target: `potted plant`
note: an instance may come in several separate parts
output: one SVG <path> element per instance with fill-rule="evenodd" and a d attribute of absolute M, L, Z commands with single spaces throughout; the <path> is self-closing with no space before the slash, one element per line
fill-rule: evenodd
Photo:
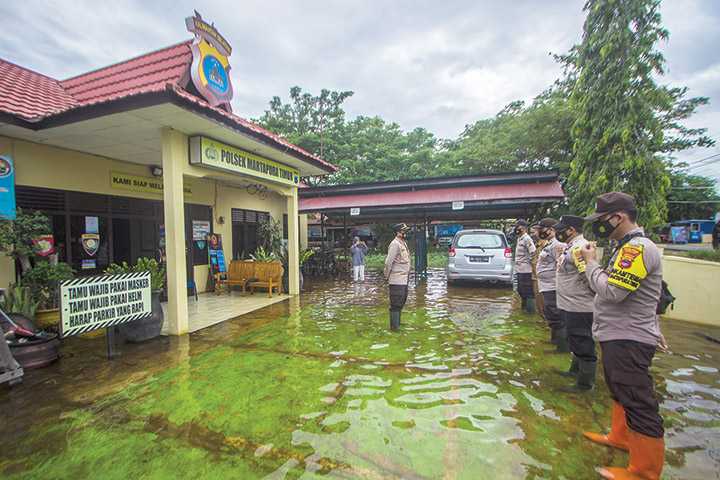
<path fill-rule="evenodd" d="M 73 278 L 74 272 L 70 265 L 62 262 L 55 264 L 43 259 L 38 259 L 33 267 L 23 275 L 20 284 L 28 288 L 31 295 L 38 303 L 38 309 L 35 316 L 35 322 L 38 327 L 44 329 L 51 329 L 56 328 L 60 321 L 59 300 L 59 287 L 62 282 Z"/>
<path fill-rule="evenodd" d="M 118 274 L 136 272 L 150 272 L 151 294 L 151 303 L 152 315 L 145 319 L 138 320 L 121 325 L 120 329 L 126 340 L 130 342 L 142 342 L 156 337 L 160 335 L 164 321 L 164 316 L 160 300 L 160 294 L 165 282 L 165 269 L 155 259 L 140 257 L 134 266 L 129 266 L 125 261 L 121 264 L 112 264 L 104 272 L 108 274 Z"/>
<path fill-rule="evenodd" d="M 299 252 L 299 287 L 302 292 L 304 281 L 304 276 L 302 270 L 302 266 L 313 256 L 315 252 L 308 248 Z M 289 290 L 289 261 L 287 248 L 283 248 L 281 258 L 285 271 L 283 278 L 283 287 L 287 293 Z"/>
<path fill-rule="evenodd" d="M 31 258 L 35 256 L 37 249 L 33 242 L 33 240 L 52 231 L 48 217 L 41 212 L 26 213 L 18 208 L 16 219 L 0 221 L 0 250 L 15 259 L 20 263 L 22 276 L 30 271 L 32 267 Z"/>

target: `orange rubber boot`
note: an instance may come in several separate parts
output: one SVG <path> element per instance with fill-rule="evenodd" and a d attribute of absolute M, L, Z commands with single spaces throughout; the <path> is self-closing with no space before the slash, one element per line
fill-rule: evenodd
<path fill-rule="evenodd" d="M 619 402 L 613 400 L 613 405 L 611 419 L 611 431 L 607 435 L 589 432 L 583 432 L 584 436 L 594 442 L 620 449 L 625 450 L 629 450 L 628 441 L 628 428 L 624 409 Z"/>
<path fill-rule="evenodd" d="M 597 470 L 600 475 L 607 479 L 622 480 L 659 480 L 664 464 L 664 439 L 651 437 L 632 431 L 630 433 L 630 456 L 629 465 L 626 469 L 615 467 L 604 467 Z"/>

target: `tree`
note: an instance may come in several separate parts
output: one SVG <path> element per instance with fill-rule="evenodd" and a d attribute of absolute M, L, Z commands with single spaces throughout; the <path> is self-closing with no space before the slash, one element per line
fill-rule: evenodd
<path fill-rule="evenodd" d="M 648 229 L 663 222 L 667 214 L 666 198 L 670 183 L 667 168 L 670 159 L 664 154 L 697 145 L 704 147 L 713 143 L 702 131 L 683 128 L 680 121 L 690 116 L 698 106 L 708 102 L 705 98 L 683 99 L 688 90 L 658 86 L 653 78 L 664 74 L 664 57 L 655 47 L 657 42 L 668 38 L 668 32 L 662 27 L 658 0 L 587 0 L 584 9 L 587 13 L 582 42 L 563 58 L 571 63 L 577 78 L 569 101 L 577 116 L 572 128 L 574 157 L 570 165 L 569 188 L 570 201 L 581 213 L 593 210 L 596 195 L 612 190 L 622 190 L 635 196 L 640 207 L 640 222 Z"/>
<path fill-rule="evenodd" d="M 683 170 L 683 164 L 672 170 L 670 174 L 671 185 L 668 197 L 668 222 L 691 219 L 712 219 L 720 207 L 720 196 L 716 188 L 715 180 L 705 176 L 689 174 Z"/>
<path fill-rule="evenodd" d="M 318 155 L 333 164 L 337 164 L 339 159 L 339 146 L 343 141 L 345 121 L 345 112 L 342 107 L 343 102 L 353 95 L 353 91 L 333 91 L 322 89 L 319 96 L 304 92 L 300 87 L 296 86 L 290 89 L 290 103 L 283 103 L 279 96 L 274 96 L 270 102 L 270 108 L 259 118 L 254 120 L 265 128 L 286 138 L 291 142 L 312 153 Z"/>
<path fill-rule="evenodd" d="M 572 142 L 569 129 L 575 120 L 574 112 L 570 108 L 566 92 L 558 83 L 541 94 L 527 107 L 524 102 L 518 101 L 512 102 L 493 118 L 480 120 L 473 125 L 467 126 L 457 141 L 451 143 L 452 164 L 458 173 L 491 173 L 548 169 L 558 170 L 563 178 L 567 175 L 572 154 Z"/>

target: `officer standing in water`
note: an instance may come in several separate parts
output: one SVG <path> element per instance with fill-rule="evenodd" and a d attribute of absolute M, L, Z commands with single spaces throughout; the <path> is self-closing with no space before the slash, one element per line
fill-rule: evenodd
<path fill-rule="evenodd" d="M 521 219 L 516 222 L 515 229 L 516 238 L 515 261 L 515 266 L 514 270 L 517 276 L 518 288 L 518 293 L 521 298 L 523 310 L 528 313 L 533 313 L 535 310 L 534 294 L 532 280 L 532 257 L 536 250 L 536 247 L 528 233 L 528 223 Z"/>
<path fill-rule="evenodd" d="M 666 348 L 659 326 L 658 313 L 662 290 L 662 276 L 661 255 L 656 245 L 644 235 L 643 229 L 636 224 L 637 210 L 634 197 L 620 192 L 610 192 L 597 197 L 596 212 L 585 220 L 591 221 L 594 234 L 600 238 L 608 238 L 618 243 L 605 270 L 597 263 L 595 245 L 587 242 L 580 252 L 586 264 L 585 274 L 591 289 L 595 292 L 593 334 L 600 343 L 605 379 L 613 399 L 611 432 L 607 435 L 585 432 L 585 436 L 595 442 L 629 451 L 629 464 L 628 468 L 604 467 L 597 471 L 605 478 L 628 479 L 659 479 L 664 463 L 664 428 L 649 369 L 657 348 Z"/>
<path fill-rule="evenodd" d="M 400 326 L 401 312 L 403 307 L 407 300 L 410 271 L 410 254 L 408 246 L 405 240 L 406 235 L 410 228 L 404 222 L 393 226 L 396 235 L 388 247 L 388 253 L 385 261 L 384 276 L 389 285 L 389 295 L 390 305 L 389 309 L 390 317 L 390 326 L 391 330 L 398 330 Z"/>
<path fill-rule="evenodd" d="M 543 218 L 539 223 L 539 238 L 546 243 L 539 255 L 537 266 L 538 289 L 543 298 L 544 310 L 544 316 L 551 330 L 551 340 L 557 347 L 556 352 L 561 353 L 568 353 L 567 341 L 563 321 L 557 306 L 556 292 L 557 286 L 556 280 L 557 272 L 558 254 L 560 250 L 564 248 L 564 244 L 560 243 L 555 237 L 555 227 L 557 220 L 550 218 Z"/>
<path fill-rule="evenodd" d="M 588 242 L 582 233 L 585 218 L 571 215 L 564 215 L 555 227 L 557 239 L 567 245 L 561 249 L 557 270 L 557 304 L 567 332 L 568 344 L 573 356 L 569 370 L 560 374 L 577 380 L 572 390 L 582 391 L 591 390 L 595 383 L 597 359 L 595 344 L 592 335 L 594 292 L 590 287 L 585 274 L 587 266 L 581 251 Z"/>
<path fill-rule="evenodd" d="M 536 309 L 539 315 L 545 320 L 544 311 L 544 304 L 542 295 L 539 291 L 538 287 L 537 268 L 540 253 L 547 243 L 547 241 L 540 239 L 539 235 L 540 225 L 538 224 L 533 224 L 530 228 L 530 236 L 536 246 L 536 250 L 532 257 L 531 261 L 533 270 L 532 275 L 534 296 Z"/>

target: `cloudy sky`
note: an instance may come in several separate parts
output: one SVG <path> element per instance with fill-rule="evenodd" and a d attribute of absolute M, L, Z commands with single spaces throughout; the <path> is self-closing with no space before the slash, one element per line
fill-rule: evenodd
<path fill-rule="evenodd" d="M 355 91 L 355 95 L 345 104 L 349 115 L 379 115 L 408 129 L 421 126 L 449 139 L 458 135 L 466 124 L 493 115 L 512 99 L 531 99 L 558 77 L 560 70 L 549 54 L 563 52 L 580 39 L 583 17 L 581 0 L 545 0 L 389 1 L 244 0 L 195 2 L 170 0 L 166 1 L 52 2 L 7 0 L 0 3 L 0 17 L 3 21 L 0 45 L 0 57 L 61 79 L 190 38 L 183 21 L 197 7 L 205 19 L 213 22 L 234 47 L 231 62 L 235 95 L 233 106 L 236 113 L 249 118 L 261 115 L 272 95 L 285 97 L 293 84 L 314 92 L 322 88 Z M 708 127 L 713 138 L 720 140 L 720 28 L 720 2 L 716 0 L 665 0 L 662 11 L 665 25 L 671 32 L 670 42 L 661 46 L 668 62 L 668 72 L 661 82 L 688 86 L 692 95 L 709 96 L 712 102 L 688 123 L 694 127 Z M 720 151 L 720 146 L 684 153 L 681 158 L 693 163 Z M 692 171 L 720 178 L 720 161 Z"/>

